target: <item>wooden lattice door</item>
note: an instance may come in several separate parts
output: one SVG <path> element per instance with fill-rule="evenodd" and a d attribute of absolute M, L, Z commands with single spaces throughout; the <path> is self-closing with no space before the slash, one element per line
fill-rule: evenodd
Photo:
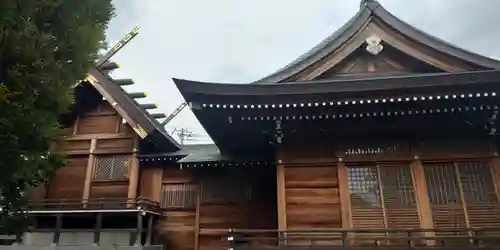
<path fill-rule="evenodd" d="M 368 166 L 356 166 L 348 167 L 348 178 L 351 207 L 351 216 L 353 228 L 390 228 L 407 229 L 420 227 L 419 217 L 418 213 L 411 168 L 408 164 L 400 164 L 380 165 Z M 388 236 L 388 233 L 383 233 L 367 234 L 356 234 L 356 243 L 361 243 L 365 241 L 361 238 L 371 239 Z"/>
<path fill-rule="evenodd" d="M 500 206 L 490 164 L 484 160 L 479 162 L 437 163 L 425 164 L 424 169 L 434 228 L 469 228 L 496 227 L 500 227 Z M 472 233 L 463 230 L 462 232 L 437 232 L 436 235 L 441 236 L 453 234 L 466 236 Z"/>

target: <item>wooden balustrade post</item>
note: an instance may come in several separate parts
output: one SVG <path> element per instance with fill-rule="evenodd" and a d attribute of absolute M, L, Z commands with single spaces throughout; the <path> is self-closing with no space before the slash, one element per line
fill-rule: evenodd
<path fill-rule="evenodd" d="M 145 243 L 146 246 L 150 246 L 152 243 L 153 229 L 154 215 L 152 214 L 150 214 L 148 218 L 147 233 Z"/>
<path fill-rule="evenodd" d="M 137 214 L 137 228 L 135 242 L 134 246 L 141 246 L 142 242 L 143 224 L 143 211 L 139 211 Z"/>
<path fill-rule="evenodd" d="M 102 227 L 102 220 L 103 214 L 101 213 L 97 213 L 95 225 L 94 230 L 94 244 L 96 245 L 100 245 L 100 235 Z"/>
<path fill-rule="evenodd" d="M 58 245 L 60 237 L 62 225 L 62 218 L 63 220 L 62 214 L 57 214 L 56 217 L 56 225 L 55 230 L 53 236 L 53 240 L 52 244 L 54 245 Z"/>

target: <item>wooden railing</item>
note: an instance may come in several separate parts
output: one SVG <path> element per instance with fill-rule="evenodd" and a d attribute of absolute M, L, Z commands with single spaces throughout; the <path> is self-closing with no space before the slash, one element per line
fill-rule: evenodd
<path fill-rule="evenodd" d="M 123 199 L 98 198 L 94 199 L 54 199 L 32 200 L 28 201 L 26 205 L 26 211 L 60 211 L 83 210 L 117 210 L 138 209 L 155 212 L 159 211 L 159 203 L 140 198 L 136 199 Z"/>
<path fill-rule="evenodd" d="M 419 248 L 448 249 L 453 248 L 470 249 L 486 247 L 489 249 L 500 249 L 500 228 L 450 228 L 448 229 L 291 229 L 282 231 L 276 230 L 228 229 L 223 235 L 223 240 L 227 241 L 228 247 L 237 250 L 257 250 L 282 248 L 298 250 L 320 248 L 357 249 L 361 248 L 365 249 L 370 248 L 413 249 Z"/>

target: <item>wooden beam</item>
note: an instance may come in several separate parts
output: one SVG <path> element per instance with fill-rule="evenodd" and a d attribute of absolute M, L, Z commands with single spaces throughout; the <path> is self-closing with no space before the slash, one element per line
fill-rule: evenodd
<path fill-rule="evenodd" d="M 113 133 L 99 133 L 97 134 L 86 134 L 70 136 L 66 137 L 64 140 L 68 141 L 81 140 L 101 139 L 127 139 L 134 138 L 134 135 L 127 134 Z"/>
<path fill-rule="evenodd" d="M 130 154 L 134 153 L 133 150 L 127 149 L 99 149 L 94 151 L 94 154 L 98 154 L 109 155 L 113 154 L 116 155 Z M 63 153 L 66 155 L 84 155 L 88 154 L 88 150 L 73 150 L 69 151 L 55 151 L 59 153 Z"/>
<path fill-rule="evenodd" d="M 91 141 L 89 155 L 87 164 L 86 169 L 84 185 L 83 191 L 82 198 L 84 201 L 89 199 L 90 195 L 91 185 L 93 177 L 95 157 L 95 151 L 97 143 L 97 139 L 92 139 Z"/>
<path fill-rule="evenodd" d="M 131 163 L 129 171 L 129 175 L 128 198 L 129 200 L 136 199 L 137 197 L 137 193 L 139 177 L 139 161 L 137 157 L 138 145 L 139 140 L 137 136 L 134 140 L 134 152 L 132 156 Z"/>
<path fill-rule="evenodd" d="M 337 163 L 338 179 L 339 193 L 341 210 L 342 228 L 353 228 L 352 221 L 351 204 L 350 200 L 348 180 L 348 175 L 347 168 L 344 162 L 340 161 Z"/>
<path fill-rule="evenodd" d="M 113 154 L 117 155 L 122 154 L 120 155 L 127 154 L 132 154 L 136 155 L 134 150 L 126 149 L 96 149 L 95 154 L 104 154 L 108 155 Z"/>

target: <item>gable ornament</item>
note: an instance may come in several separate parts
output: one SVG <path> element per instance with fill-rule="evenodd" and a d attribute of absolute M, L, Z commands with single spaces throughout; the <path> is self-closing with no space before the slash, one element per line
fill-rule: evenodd
<path fill-rule="evenodd" d="M 382 44 L 381 43 L 382 39 L 378 36 L 374 35 L 371 35 L 365 40 L 367 44 L 366 49 L 368 52 L 374 55 L 378 55 L 383 49 L 384 48 Z"/>

